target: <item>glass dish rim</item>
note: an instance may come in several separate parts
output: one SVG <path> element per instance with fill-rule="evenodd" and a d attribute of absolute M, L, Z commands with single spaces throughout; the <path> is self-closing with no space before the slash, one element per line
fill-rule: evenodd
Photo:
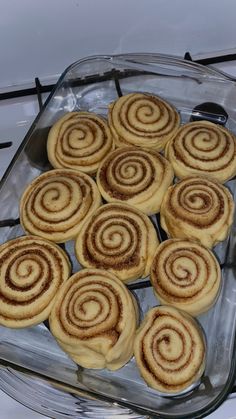
<path fill-rule="evenodd" d="M 235 84 L 234 79 L 226 74 L 213 68 L 205 67 L 203 65 L 189 61 L 183 59 L 172 55 L 153 53 L 125 53 L 127 54 L 103 55 L 94 55 L 86 57 L 76 61 L 70 65 L 64 70 L 44 103 L 42 108 L 37 115 L 16 152 L 13 158 L 9 164 L 0 182 L 0 191 L 3 186 L 13 166 L 28 140 L 51 99 L 63 81 L 67 73 L 76 67 L 90 61 L 103 61 L 114 62 L 114 65 L 119 64 L 126 64 L 130 67 L 140 65 L 146 67 L 146 71 L 152 67 L 155 74 L 152 64 L 158 63 L 169 65 L 181 66 L 198 74 L 202 75 L 208 79 L 219 80 L 223 82 L 231 83 Z M 222 390 L 215 399 L 211 401 L 208 405 L 191 414 L 182 414 L 175 417 L 181 419 L 202 418 L 208 415 L 214 411 L 223 403 L 233 386 L 236 375 L 236 334 L 235 332 L 231 363 L 229 374 L 225 385 Z M 79 389 L 84 396 L 92 397 L 112 403 L 131 409 L 143 414 L 150 414 L 142 408 L 137 407 L 126 401 L 116 401 L 110 396 L 104 396 L 89 390 Z M 35 372 L 11 363 L 0 359 L 0 368 L 7 366 L 17 371 L 26 373 L 32 377 L 38 377 L 51 384 L 56 381 L 43 374 Z M 66 384 L 66 389 L 63 391 L 72 392 L 78 390 L 77 388 L 72 385 Z M 162 414 L 156 413 L 155 417 L 162 419 L 171 417 L 167 413 Z M 58 383 L 63 386 L 62 382 Z"/>

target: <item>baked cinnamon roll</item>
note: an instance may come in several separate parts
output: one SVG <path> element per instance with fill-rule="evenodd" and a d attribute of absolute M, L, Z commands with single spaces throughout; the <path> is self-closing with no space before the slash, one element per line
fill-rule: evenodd
<path fill-rule="evenodd" d="M 81 265 L 88 268 L 99 268 L 107 270 L 113 273 L 120 279 L 125 282 L 148 276 L 156 248 L 158 244 L 157 234 L 151 222 L 147 216 L 136 209 L 126 204 L 119 204 L 116 203 L 104 205 L 95 212 L 83 227 L 77 238 L 75 245 L 76 256 Z"/>
<path fill-rule="evenodd" d="M 177 238 L 186 238 L 197 241 L 210 248 L 214 246 L 219 242 L 225 240 L 228 235 L 233 221 L 234 209 L 234 203 L 232 195 L 226 187 L 215 181 L 195 176 L 183 179 L 173 186 L 169 187 L 164 197 L 161 207 L 161 225 L 170 237 Z"/>
<path fill-rule="evenodd" d="M 60 345 L 74 361 L 83 367 L 96 369 L 107 368 L 111 370 L 116 370 L 120 368 L 129 361 L 133 354 L 133 346 L 137 322 L 137 309 L 135 301 L 128 289 L 113 275 L 103 270 L 91 269 L 84 269 L 71 277 L 60 289 L 57 295 L 56 300 L 49 318 L 50 329 Z"/>
<path fill-rule="evenodd" d="M 34 234 L 59 243 L 68 241 L 76 236 L 84 223 L 90 216 L 101 204 L 101 197 L 95 182 L 87 175 L 71 169 L 57 169 L 44 173 L 32 181 L 23 193 L 20 203 L 20 218 L 22 226 L 27 233 Z"/>
<path fill-rule="evenodd" d="M 149 310 L 136 334 L 134 349 L 134 353 L 137 365 L 143 378 L 149 386 L 163 393 L 178 393 L 186 389 L 201 378 L 205 368 L 205 344 L 202 332 L 196 321 L 187 314 L 172 307 L 164 306 L 159 306 Z"/>
<path fill-rule="evenodd" d="M 113 139 L 109 128 L 104 118 L 91 112 L 69 112 L 57 121 L 52 127 L 48 135 L 47 146 L 48 157 L 50 162 L 54 168 L 69 168 L 81 171 L 85 173 L 92 174 L 96 173 L 98 166 L 108 153 L 114 148 Z"/>
<path fill-rule="evenodd" d="M 11 240 L 0 246 L 0 324 L 12 328 L 21 328 L 37 324 L 47 319 L 52 308 L 56 294 L 61 285 L 67 280 L 70 275 L 71 268 L 69 260 L 65 252 L 57 245 L 44 239 L 34 236 L 23 236 L 15 239 Z"/>
<path fill-rule="evenodd" d="M 151 269 L 151 280 L 155 293 L 161 304 L 171 305 L 183 310 L 194 316 L 196 316 L 210 309 L 215 303 L 219 293 L 221 282 L 221 271 L 218 261 L 210 250 L 197 243 L 188 240 L 174 239 L 170 239 L 160 244 L 156 252 Z"/>
<path fill-rule="evenodd" d="M 108 122 L 114 137 L 115 142 L 118 147 L 123 147 L 132 145 L 140 147 L 151 148 L 159 151 L 163 149 L 168 141 L 174 136 L 180 124 L 180 118 L 178 113 L 174 107 L 159 97 L 150 94 L 142 93 L 130 93 L 120 98 L 111 104 L 109 108 L 108 118 Z"/>
<path fill-rule="evenodd" d="M 166 156 L 170 161 L 174 169 L 176 176 L 181 179 L 190 175 L 206 175 L 223 183 L 230 179 L 236 175 L 236 137 L 226 129 L 221 126 L 205 121 L 199 121 L 186 124 L 180 127 L 173 139 L 166 145 Z"/>
<path fill-rule="evenodd" d="M 159 212 L 161 203 L 165 192 L 172 183 L 174 174 L 171 165 L 164 157 L 154 150 L 140 149 L 132 147 L 118 149 L 108 154 L 108 155 L 99 168 L 97 175 L 97 184 L 100 191 L 105 200 L 109 202 L 124 202 L 132 205 L 149 215 Z"/>

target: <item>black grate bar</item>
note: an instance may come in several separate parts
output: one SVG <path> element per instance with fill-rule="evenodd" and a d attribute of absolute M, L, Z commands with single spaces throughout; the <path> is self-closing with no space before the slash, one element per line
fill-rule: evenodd
<path fill-rule="evenodd" d="M 116 73 L 116 71 L 114 75 L 114 80 L 117 93 L 118 96 L 120 97 L 124 96 L 123 95 L 120 84 L 119 79 Z"/>
<path fill-rule="evenodd" d="M 157 213 L 156 216 L 157 226 L 156 224 L 156 229 L 158 236 L 159 241 L 162 242 L 168 239 L 167 233 L 162 229 L 160 219 L 160 213 Z"/>
<path fill-rule="evenodd" d="M 42 86 L 38 77 L 36 77 L 35 80 L 36 90 L 38 102 L 40 112 L 41 111 L 43 107 L 42 96 Z"/>
<path fill-rule="evenodd" d="M 12 146 L 12 142 L 10 141 L 6 141 L 8 142 L 4 142 L 0 143 L 0 149 L 8 148 Z"/>
<path fill-rule="evenodd" d="M 236 54 L 234 53 L 232 54 L 220 55 L 207 58 L 205 58 L 194 60 L 189 52 L 186 52 L 184 56 L 184 59 L 198 63 L 204 65 L 216 64 L 217 63 L 226 62 L 236 60 Z"/>
<path fill-rule="evenodd" d="M 123 79 L 130 77 L 135 77 L 133 76 L 152 74 L 156 75 L 156 73 L 137 70 L 126 70 L 118 71 L 113 69 L 113 70 L 106 72 L 102 74 L 97 74 L 89 76 L 82 78 L 75 79 L 68 82 L 71 87 L 85 86 L 91 83 L 97 83 L 107 81 L 114 79 L 114 71 L 116 74 L 116 78 Z M 33 95 L 37 95 L 38 93 L 36 86 L 35 87 L 22 89 L 1 93 L 0 94 L 0 101 L 3 100 L 12 99 L 27 96 Z M 49 93 L 54 88 L 56 84 L 42 85 L 40 82 L 40 92 L 41 94 L 45 93 Z M 167 77 L 161 73 L 160 76 Z"/>
<path fill-rule="evenodd" d="M 135 290 L 139 289 L 148 288 L 152 286 L 151 282 L 149 281 L 151 280 L 147 280 L 137 283 L 131 284 L 127 284 L 128 289 L 131 290 Z"/>
<path fill-rule="evenodd" d="M 0 223 L 0 228 L 7 227 L 12 227 L 20 224 L 20 218 L 16 218 L 18 219 L 11 219 L 1 220 Z"/>
<path fill-rule="evenodd" d="M 1 93 L 0 94 L 0 100 L 14 99 L 17 98 L 21 97 L 34 95 L 37 94 L 37 90 L 36 87 L 32 87 L 32 88 L 21 89 L 7 92 Z M 49 84 L 51 85 L 41 85 L 41 93 L 49 93 L 53 89 L 55 85 L 53 84 Z"/>
<path fill-rule="evenodd" d="M 97 74 L 85 77 L 72 80 L 69 81 L 70 86 L 72 87 L 88 85 L 88 84 L 93 83 L 107 81 L 111 80 L 114 76 L 114 72 L 116 73 L 116 77 L 121 79 L 126 78 L 133 76 L 148 74 L 155 74 L 153 73 L 148 73 L 144 71 L 135 70 L 131 70 L 117 71 L 113 70 L 106 72 L 102 74 Z M 39 84 L 38 87 L 34 87 L 22 89 L 1 93 L 0 94 L 0 100 L 4 100 L 39 94 L 38 93 Z M 54 88 L 56 84 L 42 85 L 39 80 L 40 88 L 40 92 L 41 94 L 45 93 L 49 93 Z M 35 82 L 37 78 L 36 77 Z"/>
<path fill-rule="evenodd" d="M 229 263 L 225 262 L 221 264 L 220 263 L 220 268 L 223 269 L 225 268 L 230 269 L 235 269 L 236 267 L 236 263 Z"/>

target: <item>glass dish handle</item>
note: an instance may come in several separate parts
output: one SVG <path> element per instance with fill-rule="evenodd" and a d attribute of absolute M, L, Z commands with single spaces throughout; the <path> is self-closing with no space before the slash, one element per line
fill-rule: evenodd
<path fill-rule="evenodd" d="M 129 67 L 135 66 L 136 70 L 138 66 L 141 70 L 145 70 L 146 65 L 148 65 L 148 71 L 153 70 L 154 74 L 164 70 L 166 75 L 168 70 L 168 75 L 178 75 L 194 76 L 203 76 L 203 77 L 226 80 L 235 80 L 231 76 L 224 73 L 217 69 L 199 64 L 192 61 L 185 60 L 171 55 L 159 54 L 147 53 L 141 54 L 137 53 L 129 53 L 113 56 L 111 58 L 115 63 L 119 63 L 119 61 L 126 62 Z"/>

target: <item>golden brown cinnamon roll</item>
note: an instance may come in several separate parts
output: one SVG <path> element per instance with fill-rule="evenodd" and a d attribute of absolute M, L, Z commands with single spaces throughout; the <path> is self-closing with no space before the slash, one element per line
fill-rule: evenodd
<path fill-rule="evenodd" d="M 116 149 L 108 155 L 99 168 L 97 175 L 97 184 L 100 191 L 105 200 L 109 202 L 125 202 L 132 205 L 149 215 L 159 212 L 161 203 L 165 192 L 172 182 L 174 174 L 171 165 L 164 157 L 154 150 L 142 150 L 134 147 Z"/>
<path fill-rule="evenodd" d="M 23 193 L 20 203 L 20 217 L 21 223 L 26 232 L 40 236 L 56 242 L 64 242 L 73 238 L 77 235 L 83 224 L 87 219 L 101 204 L 101 196 L 94 181 L 87 175 L 77 171 L 69 169 L 57 169 L 44 173 L 33 180 Z"/>
<path fill-rule="evenodd" d="M 63 250 L 55 244 L 44 239 L 34 236 L 24 236 L 11 240 L 0 246 L 0 324 L 12 328 L 21 328 L 37 324 L 47 319 L 52 308 L 56 294 L 59 288 L 69 277 L 71 269 L 69 259 Z"/>
<path fill-rule="evenodd" d="M 116 370 L 120 368 L 129 361 L 133 354 L 133 345 L 137 322 L 137 316 L 135 302 L 132 295 L 122 282 L 113 275 L 103 270 L 91 269 L 84 269 L 71 277 L 60 289 L 57 295 L 56 300 L 49 318 L 51 332 L 55 337 L 60 345 L 76 363 L 86 368 L 107 368 L 111 370 Z"/>
<path fill-rule="evenodd" d="M 212 252 L 201 245 L 188 240 L 174 239 L 170 239 L 160 244 L 154 258 L 151 269 L 151 281 L 156 295 L 162 304 L 167 304 L 183 310 L 194 316 L 196 316 L 210 309 L 215 302 L 219 293 L 221 282 L 221 272 L 219 264 Z"/>
<path fill-rule="evenodd" d="M 111 104 L 109 108 L 108 122 L 114 137 L 117 146 L 122 147 L 132 145 L 148 148 L 152 148 L 159 151 L 163 149 L 168 141 L 174 136 L 180 124 L 180 118 L 178 113 L 174 107 L 159 97 L 150 94 L 142 93 L 130 93 L 120 98 Z"/>
<path fill-rule="evenodd" d="M 134 353 L 138 367 L 143 378 L 149 386 L 163 393 L 178 393 L 187 388 L 201 377 L 205 368 L 205 344 L 202 332 L 196 321 L 187 314 L 172 307 L 164 306 L 159 306 L 149 310 L 136 334 L 134 349 Z"/>
<path fill-rule="evenodd" d="M 83 227 L 77 238 L 75 246 L 76 257 L 82 266 L 89 268 L 99 268 L 107 270 L 113 273 L 123 281 L 128 281 L 137 279 L 141 277 L 145 277 L 149 274 L 152 261 L 158 242 L 156 232 L 151 222 L 147 216 L 136 209 L 126 204 L 106 204 L 97 210 Z"/>
<path fill-rule="evenodd" d="M 47 144 L 48 159 L 54 168 L 69 168 L 81 171 L 90 174 L 96 173 L 98 166 L 110 150 L 111 152 L 114 147 L 112 135 L 106 122 L 102 117 L 90 112 L 70 112 L 65 115 L 56 122 L 52 127 L 49 133 Z"/>
<path fill-rule="evenodd" d="M 190 175 L 206 175 L 223 183 L 230 179 L 236 175 L 236 137 L 225 128 L 207 121 L 200 121 L 186 124 L 179 128 L 174 138 L 166 145 L 166 156 L 170 161 L 174 169 L 176 176 L 181 179 Z"/>
<path fill-rule="evenodd" d="M 215 181 L 206 179 L 202 177 L 193 176 L 184 179 L 173 186 L 169 187 L 164 197 L 161 207 L 161 224 L 164 230 L 173 238 L 186 238 L 195 240 L 210 248 L 226 238 L 228 234 L 233 221 L 234 209 L 234 203 L 232 195 L 226 187 Z"/>

